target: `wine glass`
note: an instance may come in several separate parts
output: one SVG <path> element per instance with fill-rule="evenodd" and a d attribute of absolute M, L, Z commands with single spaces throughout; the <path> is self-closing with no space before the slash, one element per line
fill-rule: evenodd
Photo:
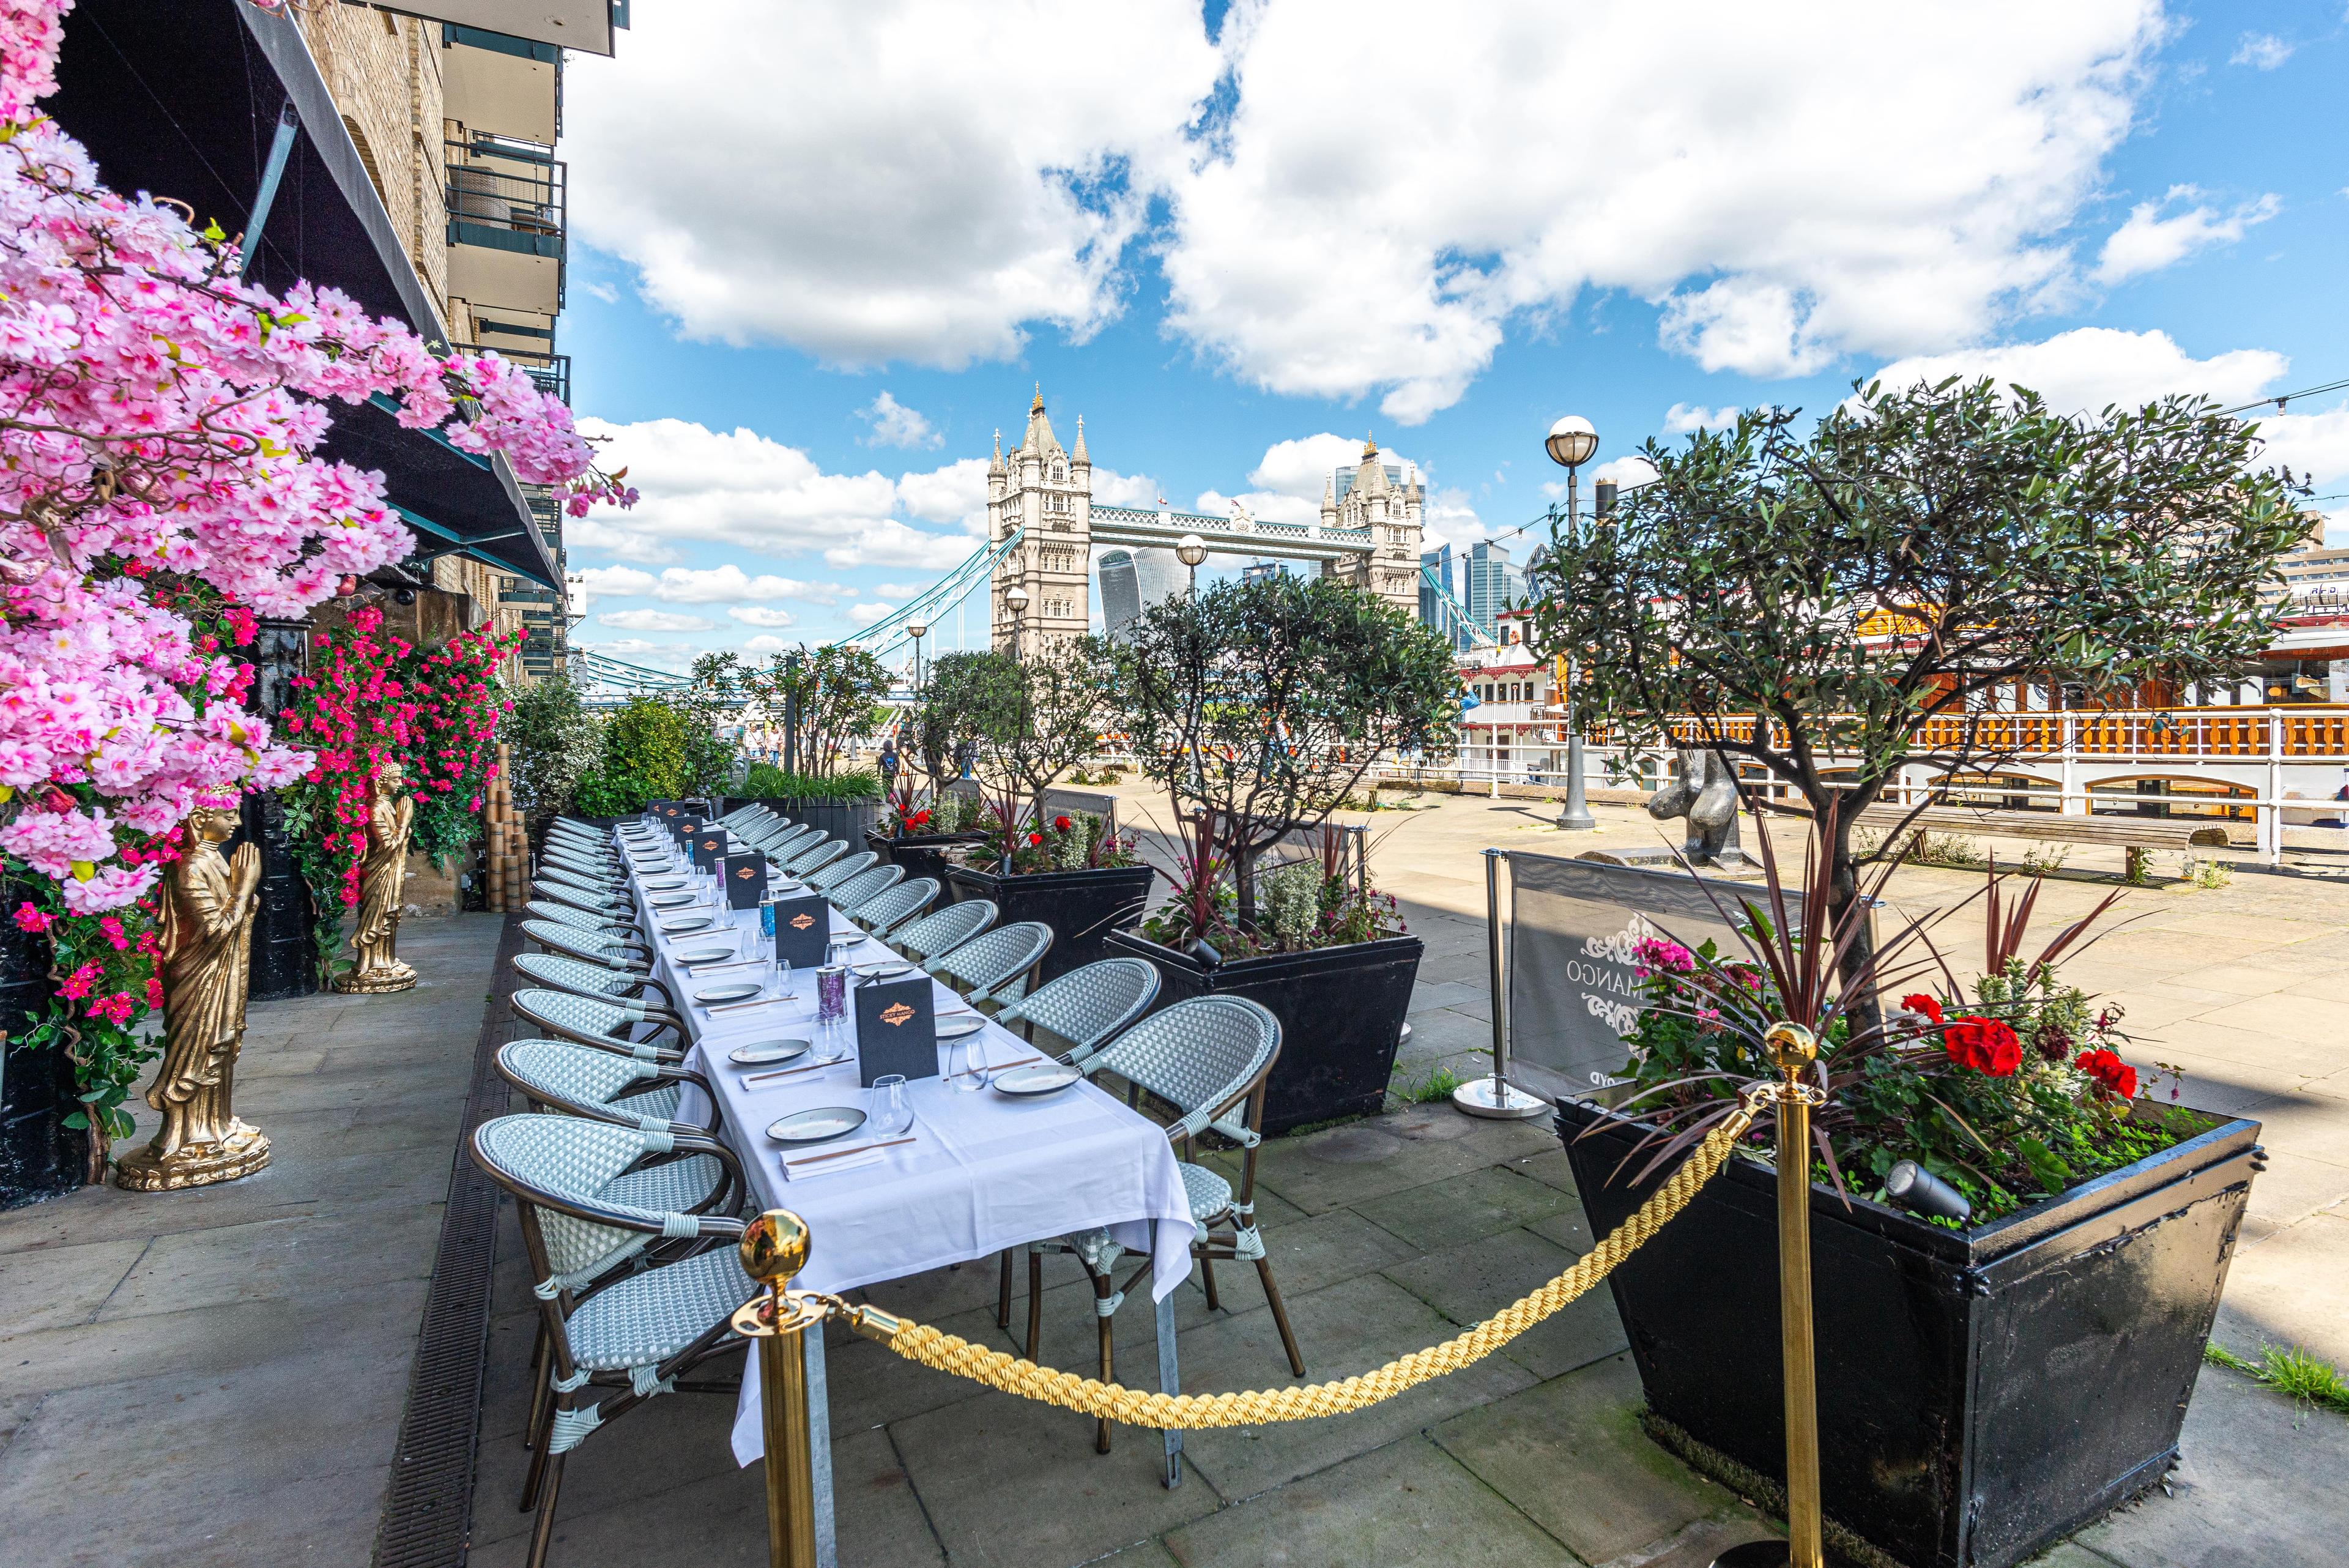
<path fill-rule="evenodd" d="M 892 1074 L 876 1077 L 869 1090 L 868 1125 L 875 1136 L 885 1138 L 902 1134 L 913 1126 L 914 1116 L 907 1083 L 904 1075 Z"/>
<path fill-rule="evenodd" d="M 957 1090 L 968 1093 L 988 1087 L 994 1075 L 987 1064 L 986 1032 L 982 1027 L 952 1042 L 949 1046 L 947 1067 L 949 1080 Z"/>

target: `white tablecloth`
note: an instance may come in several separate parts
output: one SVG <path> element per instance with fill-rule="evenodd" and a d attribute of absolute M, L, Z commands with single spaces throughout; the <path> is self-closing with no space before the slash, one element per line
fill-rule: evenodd
<path fill-rule="evenodd" d="M 677 995 L 695 1040 L 688 1064 L 710 1080 L 720 1100 L 722 1136 L 741 1159 L 762 1208 L 789 1208 L 809 1223 L 813 1247 L 798 1287 L 833 1293 L 988 1256 L 1037 1240 L 1102 1227 L 1132 1250 L 1152 1250 L 1151 1223 L 1156 1222 L 1152 1297 L 1162 1300 L 1188 1276 L 1194 1227 L 1175 1158 L 1164 1130 L 1088 1082 L 1049 1099 L 1019 1101 L 989 1090 L 964 1092 L 940 1077 L 910 1084 L 915 1143 L 883 1151 L 883 1164 L 786 1180 L 781 1149 L 762 1133 L 777 1118 L 811 1106 L 867 1106 L 854 1054 L 829 1069 L 744 1087 L 744 1077 L 763 1069 L 737 1067 L 727 1059 L 730 1048 L 772 1037 L 814 1037 L 815 976 L 794 971 L 795 1002 L 713 1016 L 688 999 L 723 981 L 759 980 L 761 970 L 721 970 L 697 979 L 676 970 L 677 951 L 747 942 L 751 952 L 766 952 L 758 909 L 727 912 L 720 926 L 668 938 L 657 927 L 688 911 L 647 909 L 640 877 L 636 895 L 658 950 L 655 975 Z M 755 1362 L 746 1372 L 732 1441 L 740 1463 L 750 1464 L 764 1452 Z M 988 1062 L 1009 1063 L 1040 1054 L 990 1020 L 982 1031 Z M 895 956 L 834 911 L 834 934 L 861 938 L 852 962 Z M 942 984 L 933 993 L 940 1012 L 964 1004 Z M 680 1106 L 681 1121 L 702 1116 L 698 1106 Z M 842 1148 L 876 1140 L 859 1135 L 842 1141 Z"/>

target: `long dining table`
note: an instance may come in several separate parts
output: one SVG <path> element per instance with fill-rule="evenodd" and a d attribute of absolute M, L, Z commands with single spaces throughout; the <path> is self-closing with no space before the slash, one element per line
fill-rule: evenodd
<path fill-rule="evenodd" d="M 981 1027 L 964 1040 L 939 1041 L 940 1074 L 907 1084 L 913 1126 L 889 1137 L 853 1135 L 816 1147 L 785 1147 L 767 1133 L 779 1119 L 811 1109 L 870 1106 L 857 1064 L 854 998 L 829 1040 L 817 1023 L 817 976 L 806 968 L 781 976 L 758 908 L 728 909 L 723 891 L 698 879 L 667 830 L 652 837 L 616 828 L 640 921 L 655 951 L 654 976 L 677 1002 L 690 1042 L 686 1063 L 713 1086 L 722 1138 L 739 1158 L 761 1209 L 790 1208 L 809 1225 L 812 1251 L 793 1287 L 836 1293 L 1024 1247 L 1030 1241 L 1103 1229 L 1125 1250 L 1150 1254 L 1161 1388 L 1179 1388 L 1171 1294 L 1189 1275 L 1194 1224 L 1177 1162 L 1164 1130 L 1087 1079 L 1046 1098 L 1017 1098 L 989 1087 L 993 1073 L 1050 1057 L 933 980 L 934 1010 L 941 1028 L 976 1015 Z M 820 1562 L 835 1562 L 823 1334 L 802 1334 L 808 1362 Z M 755 1343 L 746 1365 L 731 1438 L 739 1464 L 764 1457 L 764 1432 Z M 832 939 L 841 961 L 862 966 L 898 960 L 898 954 L 832 909 Z M 733 1051 L 784 1038 L 813 1041 L 810 1052 L 775 1065 L 737 1065 Z M 696 995 L 755 981 L 759 997 L 731 1003 L 698 1002 Z M 1164 1433 L 1166 1485 L 1179 1485 L 1181 1433 Z M 708 1106 L 689 1087 L 676 1114 L 680 1121 L 707 1120 Z M 788 898 L 802 889 L 770 864 L 770 887 Z M 845 1050 L 837 1063 L 816 1064 L 827 1047 Z"/>

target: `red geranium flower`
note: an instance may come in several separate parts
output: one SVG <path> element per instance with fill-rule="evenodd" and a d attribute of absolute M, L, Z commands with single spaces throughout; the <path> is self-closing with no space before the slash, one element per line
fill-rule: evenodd
<path fill-rule="evenodd" d="M 2002 1021 L 1967 1014 L 1946 1026 L 1944 1039 L 1946 1052 L 1952 1061 L 1996 1078 L 2013 1075 L 2021 1064 L 2021 1045 L 2013 1030 Z"/>
<path fill-rule="evenodd" d="M 1065 815 L 1055 816 L 1053 823 L 1054 830 L 1064 833 L 1070 831 L 1073 826 L 1072 819 Z"/>
<path fill-rule="evenodd" d="M 2109 1049 L 2100 1048 L 2083 1053 L 2075 1060 L 2074 1065 L 2095 1081 L 2100 1092 L 2123 1100 L 2133 1098 L 2137 1093 L 2137 1082 L 2136 1071 Z"/>
<path fill-rule="evenodd" d="M 1028 836 L 1028 844 L 1032 846 L 1041 845 L 1042 839 L 1040 833 L 1030 832 Z"/>
<path fill-rule="evenodd" d="M 1945 1021 L 1943 1011 L 1937 999 L 1926 993 L 1913 993 L 1900 999 L 1900 1006 L 1905 1010 L 1924 1015 L 1935 1025 L 1941 1025 Z"/>

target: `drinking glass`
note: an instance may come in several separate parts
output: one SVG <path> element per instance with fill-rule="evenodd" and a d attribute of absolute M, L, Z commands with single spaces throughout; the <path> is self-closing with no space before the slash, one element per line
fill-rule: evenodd
<path fill-rule="evenodd" d="M 844 1018 L 845 1011 L 848 971 L 845 965 L 828 962 L 818 970 L 818 987 L 819 1022 L 828 1023 L 835 1023 Z"/>
<path fill-rule="evenodd" d="M 892 1075 L 877 1076 L 869 1090 L 868 1125 L 873 1134 L 885 1138 L 902 1134 L 913 1125 L 914 1116 L 906 1081 L 903 1075 Z"/>
<path fill-rule="evenodd" d="M 989 1086 L 994 1074 L 987 1064 L 986 1030 L 980 1029 L 950 1043 L 947 1064 L 948 1080 L 960 1092 L 976 1092 Z"/>

